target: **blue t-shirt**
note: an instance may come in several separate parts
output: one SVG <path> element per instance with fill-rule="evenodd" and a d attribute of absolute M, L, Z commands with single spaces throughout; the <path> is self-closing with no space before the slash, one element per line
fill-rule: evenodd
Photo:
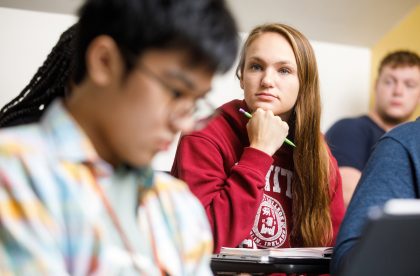
<path fill-rule="evenodd" d="M 406 123 L 395 128 L 383 136 L 378 142 L 364 170 L 360 181 L 356 189 L 343 221 L 338 235 L 331 265 L 331 272 L 335 275 L 345 262 L 352 261 L 346 259 L 350 251 L 355 245 L 363 233 L 363 229 L 366 223 L 369 209 L 375 206 L 382 207 L 388 200 L 393 198 L 416 199 L 420 199 L 420 117 L 414 122 Z"/>
<path fill-rule="evenodd" d="M 343 119 L 335 123 L 326 133 L 326 139 L 329 146 L 340 167 L 345 166 L 355 168 L 362 171 L 369 157 L 373 147 L 382 135 L 385 134 L 385 130 L 381 128 L 366 115 L 360 117 Z"/>

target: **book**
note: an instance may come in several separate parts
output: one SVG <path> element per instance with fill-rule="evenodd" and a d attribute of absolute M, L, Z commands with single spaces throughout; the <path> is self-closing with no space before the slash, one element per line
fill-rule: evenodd
<path fill-rule="evenodd" d="M 231 256 L 252 257 L 261 257 L 284 258 L 322 258 L 331 257 L 333 249 L 332 247 L 313 247 L 291 248 L 278 248 L 258 249 L 236 248 L 222 247 L 219 255 Z"/>

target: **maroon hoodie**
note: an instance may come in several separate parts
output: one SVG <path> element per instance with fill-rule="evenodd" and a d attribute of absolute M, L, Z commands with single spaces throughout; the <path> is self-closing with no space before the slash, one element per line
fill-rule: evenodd
<path fill-rule="evenodd" d="M 291 247 L 290 240 L 290 235 L 292 227 L 292 180 L 294 172 L 293 159 L 293 148 L 285 143 L 273 156 L 250 147 L 246 128 L 247 118 L 237 110 L 241 107 L 248 110 L 244 101 L 234 100 L 224 105 L 219 108 L 220 114 L 209 122 L 205 129 L 181 136 L 171 173 L 175 176 L 185 181 L 204 206 L 212 228 L 215 246 L 214 250 L 217 254 L 222 246 L 233 247 L 237 246 L 255 248 L 282 247 Z M 344 208 L 341 181 L 335 159 L 331 156 L 333 163 L 330 187 L 332 197 L 330 207 L 335 241 L 338 229 L 344 215 Z"/>

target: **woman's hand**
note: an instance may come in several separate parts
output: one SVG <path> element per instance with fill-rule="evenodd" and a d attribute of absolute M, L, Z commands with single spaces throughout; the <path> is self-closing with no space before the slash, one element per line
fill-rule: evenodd
<path fill-rule="evenodd" d="M 280 116 L 275 116 L 271 110 L 266 111 L 260 108 L 258 108 L 252 115 L 252 117 L 247 124 L 248 135 L 250 143 L 250 147 L 263 151 L 271 156 L 280 148 L 288 134 L 289 127 L 287 123 L 281 120 Z"/>

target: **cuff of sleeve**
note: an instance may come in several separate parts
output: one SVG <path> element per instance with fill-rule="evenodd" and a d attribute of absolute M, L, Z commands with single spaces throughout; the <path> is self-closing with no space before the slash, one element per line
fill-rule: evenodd
<path fill-rule="evenodd" d="M 263 174 L 265 175 L 268 171 L 273 162 L 273 158 L 269 155 L 264 152 L 254 148 L 248 147 L 246 147 L 243 152 L 242 156 L 238 164 L 244 166 L 253 168 L 255 170 L 259 171 Z"/>

